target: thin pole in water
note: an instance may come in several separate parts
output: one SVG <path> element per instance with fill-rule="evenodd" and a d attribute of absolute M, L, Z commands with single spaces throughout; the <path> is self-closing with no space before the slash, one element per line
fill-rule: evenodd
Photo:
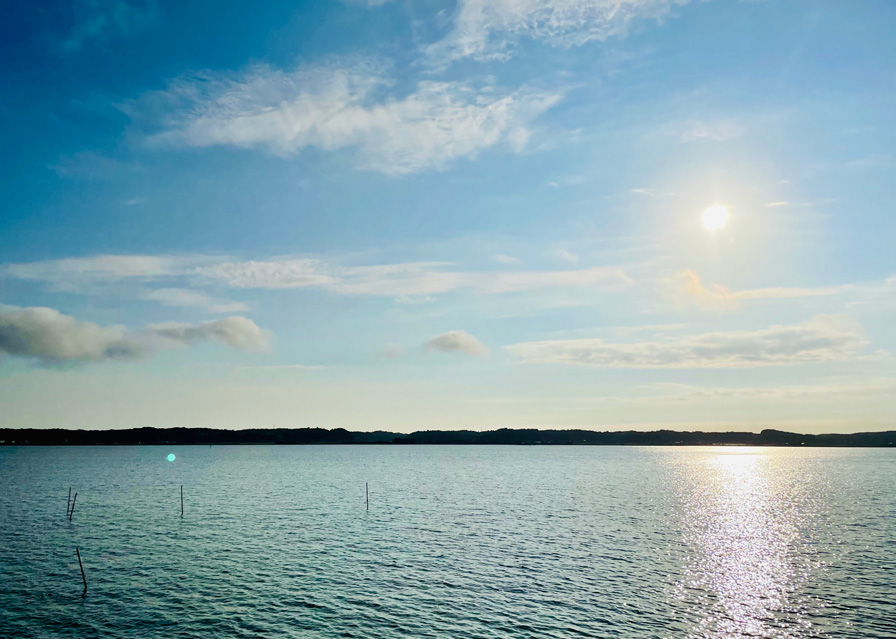
<path fill-rule="evenodd" d="M 83 593 L 86 594 L 87 588 L 87 584 L 81 559 L 78 546 L 76 548 L 76 552 L 78 559 L 84 585 Z"/>
<path fill-rule="evenodd" d="M 181 508 L 181 517 L 183 517 L 184 508 L 183 499 L 183 488 L 182 484 L 180 488 Z"/>
<path fill-rule="evenodd" d="M 71 509 L 69 513 L 69 519 L 71 522 L 77 496 L 78 493 L 76 492 L 72 501 L 71 505 Z"/>
<path fill-rule="evenodd" d="M 369 512 L 369 486 L 368 482 L 365 482 L 366 502 L 366 508 Z"/>
<path fill-rule="evenodd" d="M 68 515 L 71 504 L 72 488 L 70 487 L 68 495 L 66 513 L 66 515 Z"/>

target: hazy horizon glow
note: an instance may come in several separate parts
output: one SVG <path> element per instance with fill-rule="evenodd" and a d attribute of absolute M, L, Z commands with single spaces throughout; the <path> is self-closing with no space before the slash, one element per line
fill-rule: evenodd
<path fill-rule="evenodd" d="M 264 9 L 230 3 L 222 12 L 194 2 L 101 0 L 67 7 L 41 3 L 14 7 L 1 29 L 0 126 L 7 149 L 0 174 L 5 197 L 0 228 L 0 427 L 316 427 L 373 430 L 536 428 L 739 430 L 770 428 L 817 433 L 896 428 L 894 181 L 896 8 L 886 3 L 755 3 L 575 0 L 570 3 L 378 2 L 272 3 Z"/>

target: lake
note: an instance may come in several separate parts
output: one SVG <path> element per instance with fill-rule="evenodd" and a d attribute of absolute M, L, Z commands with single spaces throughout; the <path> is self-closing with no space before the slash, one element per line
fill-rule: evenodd
<path fill-rule="evenodd" d="M 713 447 L 381 446 L 150 446 L 144 447 L 0 447 L 0 637 L 362 637 L 564 638 L 569 637 L 681 638 L 694 637 L 867 638 L 896 636 L 896 450 Z M 65 516 L 69 486 L 78 494 L 71 522 Z M 75 548 L 79 547 L 89 588 L 85 596 Z"/>

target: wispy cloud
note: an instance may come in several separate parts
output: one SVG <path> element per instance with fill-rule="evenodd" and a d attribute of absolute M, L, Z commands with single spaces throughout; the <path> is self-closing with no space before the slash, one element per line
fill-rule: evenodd
<path fill-rule="evenodd" d="M 214 313 L 225 313 L 242 312 L 249 309 L 245 303 L 211 297 L 201 292 L 193 290 L 180 288 L 162 288 L 143 292 L 140 296 L 144 300 L 156 302 L 172 307 L 197 308 Z"/>
<path fill-rule="evenodd" d="M 457 352 L 484 358 L 489 356 L 489 349 L 473 336 L 462 330 L 453 330 L 448 332 L 435 336 L 428 340 L 424 345 L 426 350 L 447 353 L 453 353 Z"/>
<path fill-rule="evenodd" d="M 259 64 L 232 75 L 208 72 L 173 82 L 166 91 L 154 92 L 121 107 L 139 124 L 161 127 L 148 138 L 155 144 L 180 147 L 226 146 L 259 149 L 281 156 L 289 156 L 311 147 L 329 151 L 352 149 L 358 168 L 396 175 L 446 167 L 457 160 L 474 158 L 483 150 L 500 147 L 517 152 L 524 148 L 535 119 L 561 99 L 560 94 L 527 90 L 505 91 L 493 85 L 475 86 L 469 83 L 424 81 L 418 83 L 410 93 L 396 93 L 382 69 L 371 65 L 308 67 L 289 72 Z"/>
<path fill-rule="evenodd" d="M 799 287 L 777 287 L 732 291 L 721 285 L 716 284 L 709 287 L 704 286 L 699 276 L 691 270 L 687 270 L 678 275 L 669 288 L 673 296 L 680 300 L 693 302 L 702 308 L 707 310 L 724 311 L 737 309 L 741 301 L 748 300 L 802 298 L 832 295 L 838 293 L 838 288 L 834 287 L 805 288 Z"/>
<path fill-rule="evenodd" d="M 855 285 L 846 285 L 842 288 L 848 292 L 854 297 L 853 301 L 849 302 L 848 306 L 883 307 L 891 307 L 896 306 L 896 275 L 891 275 L 882 281 L 875 283 L 867 283 Z"/>
<path fill-rule="evenodd" d="M 873 154 L 868 156 L 847 162 L 844 166 L 849 169 L 892 169 L 895 163 L 893 156 L 884 154 Z"/>
<path fill-rule="evenodd" d="M 745 133 L 745 126 L 737 120 L 731 118 L 715 120 L 688 120 L 669 123 L 660 130 L 660 134 L 677 138 L 682 142 L 697 142 L 702 141 L 723 142 L 740 137 Z"/>
<path fill-rule="evenodd" d="M 615 333 L 619 335 L 628 335 L 641 332 L 662 332 L 683 330 L 689 327 L 689 324 L 677 323 L 675 324 L 661 324 L 634 326 L 623 326 L 615 327 Z"/>
<path fill-rule="evenodd" d="M 69 31 L 57 42 L 60 52 L 69 53 L 79 50 L 88 44 L 112 38 L 132 35 L 141 31 L 152 25 L 157 19 L 156 3 L 151 0 L 77 0 L 71 4 L 75 15 L 75 20 Z"/>
<path fill-rule="evenodd" d="M 449 60 L 467 57 L 492 57 L 505 55 L 519 39 L 526 38 L 541 40 L 558 47 L 569 47 L 625 35 L 637 20 L 659 20 L 670 15 L 674 7 L 687 4 L 689 0 L 504 0 L 498 2 L 483 0 L 460 0 L 453 29 L 443 40 L 429 47 L 428 53 L 437 60 Z"/>
<path fill-rule="evenodd" d="M 446 270 L 450 264 L 441 262 L 423 262 L 351 267 L 339 267 L 312 260 L 286 261 L 278 262 L 231 263 L 200 269 L 201 274 L 238 288 L 291 288 L 305 286 L 323 286 L 339 294 L 402 298 L 432 295 L 460 289 L 468 289 L 481 294 L 497 294 L 557 286 L 587 286 L 617 288 L 633 283 L 623 269 L 616 267 L 596 267 L 573 270 L 543 271 L 497 271 L 475 272 Z M 255 274 L 262 272 L 264 276 L 246 277 L 246 269 Z"/>
<path fill-rule="evenodd" d="M 269 341 L 269 334 L 247 318 L 236 316 L 198 324 L 173 324 L 152 325 L 140 331 L 130 331 L 122 326 L 103 326 L 74 318 L 48 307 L 0 307 L 0 354 L 36 360 L 46 364 L 140 358 L 155 350 L 190 345 L 198 342 L 212 340 L 234 348 L 249 350 L 263 350 Z"/>
<path fill-rule="evenodd" d="M 337 294 L 393 298 L 410 301 L 456 290 L 468 290 L 478 294 L 500 294 L 551 287 L 586 287 L 615 290 L 634 283 L 623 268 L 614 266 L 561 270 L 518 270 L 474 271 L 454 270 L 450 262 L 411 262 L 388 264 L 349 266 L 310 257 L 238 262 L 206 256 L 105 256 L 28 263 L 0 265 L 0 277 L 43 282 L 56 290 L 75 292 L 93 292 L 95 287 L 135 280 L 145 284 L 155 282 L 185 282 L 195 287 L 223 285 L 233 289 L 271 289 L 322 288 Z M 137 295 L 141 299 L 156 301 L 169 306 L 196 307 L 217 312 L 235 312 L 245 307 L 240 303 L 214 298 L 197 291 L 169 285 L 155 290 L 144 290 Z"/>
<path fill-rule="evenodd" d="M 324 366 L 320 365 L 294 364 L 284 364 L 280 365 L 266 365 L 244 366 L 235 367 L 239 370 L 317 370 L 325 368 Z"/>
<path fill-rule="evenodd" d="M 633 280 L 620 267 L 592 267 L 583 269 L 550 271 L 527 271 L 469 274 L 470 284 L 474 290 L 483 293 L 503 293 L 543 288 L 568 286 L 613 289 L 623 288 L 632 284 Z"/>
<path fill-rule="evenodd" d="M 832 379 L 820 384 L 787 385 L 775 387 L 761 387 L 745 386 L 733 387 L 694 385 L 673 383 L 662 383 L 651 386 L 663 393 L 655 396 L 631 398 L 634 401 L 668 401 L 672 402 L 717 400 L 762 400 L 766 401 L 787 400 L 821 399 L 836 396 L 875 396 L 896 394 L 896 378 L 861 378 Z"/>
<path fill-rule="evenodd" d="M 82 180 L 109 180 L 126 175 L 138 173 L 142 170 L 139 164 L 124 161 L 107 156 L 100 153 L 89 151 L 82 151 L 60 157 L 50 168 L 60 177 Z"/>
<path fill-rule="evenodd" d="M 562 248 L 558 248 L 553 252 L 553 256 L 558 260 L 570 264 L 577 264 L 579 260 L 579 256 L 576 254 L 566 249 Z"/>
<path fill-rule="evenodd" d="M 398 359 L 404 356 L 405 352 L 403 347 L 401 345 L 392 343 L 387 345 L 381 350 L 379 354 L 383 357 L 390 359 Z"/>
<path fill-rule="evenodd" d="M 779 325 L 755 331 L 737 331 L 708 333 L 654 342 L 612 343 L 599 339 L 558 340 L 520 343 L 506 348 L 525 363 L 550 363 L 609 368 L 743 368 L 850 360 L 859 355 L 867 343 L 860 326 L 845 316 L 818 316 L 807 322 L 794 325 Z"/>
<path fill-rule="evenodd" d="M 304 258 L 273 261 L 226 262 L 198 268 L 194 271 L 198 276 L 223 282 L 233 288 L 263 288 L 267 289 L 294 288 L 331 284 L 335 282 L 335 277 L 323 271 L 328 267 L 318 260 Z"/>
<path fill-rule="evenodd" d="M 73 291 L 88 285 L 117 282 L 127 279 L 144 279 L 149 280 L 182 275 L 208 259 L 203 257 L 186 257 L 147 255 L 100 255 L 89 257 L 65 259 L 26 263 L 13 263 L 0 266 L 0 277 L 48 283 L 57 290 Z"/>

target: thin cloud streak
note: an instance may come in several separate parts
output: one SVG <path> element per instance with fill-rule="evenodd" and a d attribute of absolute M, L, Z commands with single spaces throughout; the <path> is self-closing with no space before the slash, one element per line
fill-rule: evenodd
<path fill-rule="evenodd" d="M 48 282 L 59 290 L 70 291 L 86 284 L 107 283 L 133 278 L 156 279 L 180 275 L 207 258 L 199 257 L 184 257 L 157 255 L 99 255 L 82 258 L 71 258 L 38 262 L 5 264 L 0 267 L 0 277 L 32 281 Z"/>
<path fill-rule="evenodd" d="M 573 270 L 547 271 L 497 271 L 475 272 L 442 270 L 451 264 L 439 262 L 423 262 L 351 267 L 336 267 L 319 261 L 302 259 L 267 262 L 230 263 L 199 269 L 199 274 L 237 288 L 265 288 L 270 289 L 320 286 L 340 294 L 379 297 L 410 298 L 438 294 L 461 289 L 468 289 L 480 294 L 499 294 L 558 286 L 599 287 L 613 289 L 629 286 L 634 282 L 621 267 L 596 267 Z"/>
<path fill-rule="evenodd" d="M 846 316 L 818 316 L 809 321 L 794 325 L 778 325 L 755 331 L 714 332 L 661 341 L 626 343 L 592 339 L 558 340 L 519 343 L 506 348 L 524 363 L 545 363 L 607 368 L 748 368 L 851 360 L 858 357 L 867 344 L 860 325 Z"/>
<path fill-rule="evenodd" d="M 773 401 L 782 400 L 822 399 L 827 397 L 844 395 L 855 396 L 879 396 L 883 394 L 896 394 L 896 378 L 860 378 L 833 380 L 825 384 L 807 385 L 790 385 L 778 387 L 733 387 L 705 386 L 670 383 L 663 383 L 654 385 L 657 389 L 666 390 L 667 394 L 650 397 L 631 398 L 639 401 L 699 401 L 717 399 L 739 399 Z"/>
<path fill-rule="evenodd" d="M 189 281 L 193 286 L 224 285 L 233 289 L 267 289 L 322 288 L 341 295 L 388 297 L 412 301 L 417 298 L 463 289 L 486 295 L 565 286 L 616 289 L 632 285 L 633 281 L 622 267 L 594 267 L 570 270 L 540 271 L 454 271 L 450 262 L 413 262 L 358 266 L 343 266 L 311 258 L 297 258 L 262 261 L 231 262 L 204 256 L 102 256 L 0 266 L 0 277 L 47 283 L 53 289 L 74 292 L 92 291 L 95 286 L 120 283 L 130 279 L 146 282 L 179 279 Z M 165 287 L 139 293 L 139 299 L 159 302 L 168 306 L 197 307 L 216 312 L 233 312 L 245 307 L 241 303 L 218 299 L 180 287 Z"/>
<path fill-rule="evenodd" d="M 773 299 L 783 299 L 824 296 L 837 294 L 841 290 L 835 287 L 804 288 L 800 287 L 777 287 L 731 291 L 726 287 L 717 284 L 708 288 L 704 286 L 700 277 L 694 271 L 688 270 L 679 274 L 672 286 L 673 294 L 677 299 L 693 303 L 706 310 L 723 311 L 738 310 L 741 301 L 748 300 Z"/>
<path fill-rule="evenodd" d="M 226 313 L 243 312 L 248 310 L 248 306 L 241 302 L 235 302 L 211 297 L 201 292 L 180 288 L 163 288 L 146 291 L 139 296 L 142 300 L 160 303 L 166 306 L 184 308 L 196 308 L 213 313 Z"/>

